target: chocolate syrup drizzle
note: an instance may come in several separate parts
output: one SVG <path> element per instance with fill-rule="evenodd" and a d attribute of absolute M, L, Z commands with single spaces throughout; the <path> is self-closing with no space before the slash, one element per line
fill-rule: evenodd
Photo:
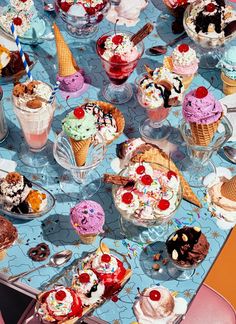
<path fill-rule="evenodd" d="M 83 106 L 83 107 L 85 111 L 90 112 L 92 109 L 92 114 L 97 118 L 97 122 L 98 130 L 99 130 L 104 127 L 108 126 L 112 125 L 110 126 L 116 127 L 116 123 L 111 113 L 110 112 L 106 113 L 97 105 L 93 103 L 88 103 Z"/>

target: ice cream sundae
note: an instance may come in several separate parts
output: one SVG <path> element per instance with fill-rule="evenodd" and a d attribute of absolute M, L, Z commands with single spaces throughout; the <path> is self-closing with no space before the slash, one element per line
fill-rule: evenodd
<path fill-rule="evenodd" d="M 138 323 L 143 324 L 167 324 L 174 323 L 178 316 L 185 314 L 187 310 L 187 304 L 186 300 L 180 297 L 176 298 L 172 296 L 171 292 L 166 288 L 162 286 L 152 286 L 154 287 L 144 289 L 143 291 L 139 293 L 133 307 L 133 310 L 137 319 Z"/>
<path fill-rule="evenodd" d="M 81 317 L 83 309 L 82 308 L 82 301 L 73 289 L 59 286 L 54 289 L 49 291 L 45 291 L 38 296 L 36 306 L 36 312 L 42 320 L 46 322 L 60 323 L 65 322 L 68 320 L 72 320 Z"/>
<path fill-rule="evenodd" d="M 20 174 L 16 172 L 12 172 L 7 174 L 5 178 L 0 179 L 0 205 L 3 205 L 3 209 L 17 213 L 22 213 L 26 214 L 39 212 L 43 210 L 47 204 L 47 198 L 46 194 L 42 193 L 37 190 L 32 190 L 32 184 L 27 178 Z"/>
<path fill-rule="evenodd" d="M 236 222 L 236 175 L 230 179 L 223 178 L 219 178 L 219 180 L 208 188 L 207 196 L 207 200 L 209 204 L 209 209 L 213 215 L 223 219 L 229 222 Z"/>
<path fill-rule="evenodd" d="M 58 72 L 57 79 L 60 83 L 60 89 L 66 92 L 76 92 L 80 90 L 83 91 L 87 90 L 85 83 L 84 76 L 82 71 L 77 65 L 68 46 L 65 41 L 59 29 L 54 22 L 53 28 L 54 26 L 54 31 L 57 51 L 58 61 Z M 82 92 L 79 93 L 82 94 Z"/>
<path fill-rule="evenodd" d="M 120 111 L 114 106 L 108 103 L 100 101 L 95 102 L 89 102 L 81 106 L 85 111 L 91 114 L 96 117 L 96 125 L 98 130 L 105 140 L 107 145 L 111 143 L 120 136 L 124 129 L 125 123 L 124 117 Z"/>
<path fill-rule="evenodd" d="M 30 148 L 36 150 L 40 150 L 45 147 L 48 139 L 48 135 L 50 131 L 51 125 L 52 120 L 56 106 L 55 100 L 51 103 L 48 102 L 52 92 L 52 88 L 47 84 L 41 81 L 34 81 L 27 81 L 23 83 L 19 83 L 15 85 L 13 91 L 13 95 L 14 111 L 18 119 L 20 124 L 26 141 Z"/>
<path fill-rule="evenodd" d="M 234 45 L 235 46 L 231 46 L 227 49 L 225 51 L 222 58 L 221 59 L 218 64 L 218 66 L 221 70 L 222 71 L 221 76 L 221 78 L 223 82 L 223 90 L 224 94 L 228 95 L 236 93 L 236 46 Z"/>
<path fill-rule="evenodd" d="M 7 32 L 11 34 L 11 28 L 10 30 L 11 23 L 14 23 L 16 31 L 18 35 L 27 39 L 36 39 L 41 37 L 44 35 L 46 28 L 45 21 L 39 17 L 36 9 L 32 0 L 11 0 L 9 5 L 8 5 L 3 8 L 3 12 L 1 12 L 0 19 L 0 26 Z"/>
<path fill-rule="evenodd" d="M 124 24 L 128 27 L 136 25 L 139 21 L 139 18 L 141 11 L 145 9 L 148 3 L 148 0 L 120 0 L 120 3 L 117 5 L 112 5 L 110 9 L 106 18 L 110 21 L 115 24 L 116 23 L 119 25 L 124 25 Z"/>
<path fill-rule="evenodd" d="M 96 118 L 91 114 L 87 112 L 81 107 L 78 107 L 68 114 L 62 122 L 62 128 L 66 135 L 69 137 L 72 148 L 77 166 L 82 166 L 86 163 L 86 159 L 88 154 L 89 147 L 93 139 L 97 132 L 96 122 Z"/>
<path fill-rule="evenodd" d="M 188 44 L 181 44 L 176 47 L 172 53 L 173 54 L 169 57 L 165 57 L 164 60 L 164 66 L 166 67 L 173 72 L 182 77 L 182 82 L 184 86 L 185 90 L 189 87 L 198 69 L 198 65 L 199 61 L 196 55 L 196 54 L 195 50 L 191 48 Z"/>
<path fill-rule="evenodd" d="M 181 267 L 191 268 L 198 266 L 198 264 L 204 260 L 208 253 L 209 249 L 209 244 L 205 236 L 199 227 L 188 227 L 186 226 L 174 232 L 167 240 L 166 243 L 167 250 L 170 257 L 173 263 Z"/>
<path fill-rule="evenodd" d="M 194 144 L 202 146 L 207 146 L 211 141 L 214 135 L 218 128 L 220 121 L 223 116 L 223 109 L 221 104 L 205 87 L 201 86 L 196 89 L 189 92 L 185 97 L 183 103 L 183 116 L 186 121 L 189 122 L 192 134 Z"/>
<path fill-rule="evenodd" d="M 74 275 L 72 283 L 72 287 L 76 292 L 79 296 L 82 301 L 84 307 L 85 306 L 90 306 L 102 301 L 103 296 L 105 289 L 104 283 L 98 279 L 97 275 L 95 274 L 93 270 L 89 269 L 85 270 L 78 270 L 78 274 Z"/>
<path fill-rule="evenodd" d="M 147 163 L 134 163 L 136 164 L 131 164 L 122 172 L 122 176 L 127 178 L 128 182 L 114 187 L 113 192 L 113 196 L 116 207 L 123 217 L 133 222 L 137 225 L 146 227 L 164 223 L 169 220 L 178 207 L 182 198 L 180 180 L 177 174 L 174 172 L 154 163 L 151 164 Z M 109 176 L 107 178 L 106 182 L 109 182 Z M 114 185 L 117 181 L 112 181 Z"/>
<path fill-rule="evenodd" d="M 235 37 L 236 35 L 236 13 L 231 6 L 227 5 L 224 0 L 198 0 L 188 7 L 185 13 L 184 22 L 185 27 L 186 31 L 191 38 L 197 43 L 198 43 L 203 47 L 210 48 L 220 46 L 224 44 L 227 41 Z"/>
<path fill-rule="evenodd" d="M 0 260 L 1 260 L 5 257 L 6 253 L 6 249 L 12 246 L 17 238 L 18 234 L 16 227 L 8 220 L 6 219 L 2 216 L 0 216 Z"/>

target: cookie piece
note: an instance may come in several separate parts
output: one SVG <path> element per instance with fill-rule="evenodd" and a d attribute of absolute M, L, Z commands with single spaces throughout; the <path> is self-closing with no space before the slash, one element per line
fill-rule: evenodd
<path fill-rule="evenodd" d="M 19 97 L 26 93 L 27 92 L 27 88 L 26 85 L 18 83 L 18 84 L 15 85 L 13 91 L 13 95 L 17 97 Z"/>
<path fill-rule="evenodd" d="M 42 107 L 42 103 L 41 100 L 37 99 L 34 99 L 27 101 L 26 106 L 29 108 L 34 109 L 38 109 Z"/>
<path fill-rule="evenodd" d="M 41 243 L 36 246 L 29 249 L 28 253 L 27 253 L 30 258 L 34 261 L 38 262 L 46 260 L 50 254 L 50 250 L 47 244 L 45 243 Z"/>

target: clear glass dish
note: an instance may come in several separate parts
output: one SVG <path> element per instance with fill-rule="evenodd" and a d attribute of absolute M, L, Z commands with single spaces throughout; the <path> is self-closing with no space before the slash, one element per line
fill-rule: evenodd
<path fill-rule="evenodd" d="M 71 287 L 74 274 L 78 274 L 78 270 L 83 270 L 83 261 L 88 258 L 92 257 L 92 255 L 98 251 L 96 250 L 89 252 L 83 252 L 81 258 L 74 260 L 71 265 L 64 270 L 58 275 L 52 279 L 49 283 L 42 286 L 41 289 L 45 291 L 53 289 L 58 286 Z M 118 290 L 112 290 L 110 295 L 101 298 L 101 300 L 94 305 L 89 307 L 84 308 L 82 317 L 78 318 L 79 323 L 88 316 L 92 314 L 97 308 L 101 306 L 106 302 L 110 300 L 113 296 L 118 294 L 124 287 L 128 282 L 130 278 L 132 273 L 131 266 L 127 259 L 126 255 L 123 254 L 111 248 L 106 247 L 106 250 L 103 252 L 110 253 L 123 262 L 124 266 L 129 273 L 129 274 L 122 284 Z M 100 251 L 103 251 L 102 247 Z M 36 311 L 37 309 L 37 303 L 36 305 Z M 72 319 L 75 320 L 77 319 Z"/>
<path fill-rule="evenodd" d="M 27 213 L 29 214 L 21 213 L 17 213 L 9 211 L 3 208 L 3 205 L 0 204 L 0 213 L 3 213 L 9 216 L 17 219 L 26 220 L 30 220 L 44 216 L 46 214 L 51 211 L 51 210 L 54 206 L 56 201 L 53 195 L 47 190 L 38 184 L 31 182 L 32 184 L 32 189 L 40 191 L 42 193 L 46 194 L 47 198 L 47 204 L 44 209 L 44 210 L 41 211 L 36 213 Z"/>
<path fill-rule="evenodd" d="M 39 19 L 42 19 L 45 25 L 45 29 L 43 34 L 39 37 L 26 37 L 18 36 L 21 43 L 24 44 L 33 45 L 37 45 L 44 42 L 46 40 L 52 40 L 54 39 L 54 35 L 52 31 L 51 22 L 44 16 L 38 15 Z M 14 40 L 14 38 L 11 32 L 3 28 L 4 27 L 0 25 L 0 31 L 3 31 L 1 32 L 7 36 L 5 37 L 9 37 Z"/>
<path fill-rule="evenodd" d="M 96 33 L 98 29 L 98 25 L 105 17 L 106 16 L 111 5 L 109 0 L 107 2 L 103 8 L 102 10 L 96 12 L 95 14 L 91 15 L 86 14 L 85 16 L 76 16 L 69 14 L 61 9 L 58 0 L 55 0 L 55 7 L 56 11 L 64 22 L 66 23 L 66 27 L 69 34 L 74 37 L 79 37 L 83 38 L 90 37 L 95 33 Z"/>
<path fill-rule="evenodd" d="M 15 83 L 21 79 L 21 78 L 26 77 L 27 77 L 27 74 L 25 70 L 22 70 L 17 73 L 11 76 L 9 76 L 5 77 L 0 75 L 0 85 L 8 84 L 9 83 Z M 32 70 L 37 63 L 38 61 L 35 56 L 31 53 L 26 52 L 29 56 L 29 57 L 32 62 L 32 63 L 29 67 L 30 70 Z"/>

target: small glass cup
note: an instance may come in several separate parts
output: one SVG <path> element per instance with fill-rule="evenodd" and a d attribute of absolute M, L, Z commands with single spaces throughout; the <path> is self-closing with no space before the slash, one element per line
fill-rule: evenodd
<path fill-rule="evenodd" d="M 225 37 L 224 35 L 218 34 L 214 36 L 210 35 L 201 35 L 197 33 L 195 29 L 188 25 L 188 21 L 191 11 L 197 6 L 197 2 L 194 2 L 187 7 L 184 14 L 183 23 L 186 32 L 190 38 L 194 41 L 197 46 L 198 51 L 200 59 L 200 67 L 205 68 L 215 68 L 220 59 L 222 55 L 224 45 L 229 42 L 233 40 L 236 36 L 236 32 L 234 32 L 230 35 Z"/>
<path fill-rule="evenodd" d="M 135 212 L 127 217 L 126 213 L 121 211 L 119 207 L 116 203 L 116 196 L 117 186 L 113 184 L 112 193 L 114 202 L 116 207 L 120 214 L 120 224 L 122 233 L 129 239 L 136 242 L 145 243 L 149 243 L 162 240 L 166 238 L 166 234 L 168 231 L 169 226 L 169 222 L 172 218 L 180 205 L 182 198 L 182 188 L 180 183 L 177 194 L 177 203 L 175 209 L 167 215 L 163 215 L 157 218 L 153 219 L 140 219 L 135 216 Z M 151 163 L 151 165 L 156 165 L 154 167 L 167 172 L 170 170 L 157 163 Z M 118 174 L 124 176 L 128 176 L 128 168 L 125 168 Z"/>
<path fill-rule="evenodd" d="M 221 120 L 220 124 L 211 141 L 208 146 L 201 146 L 194 144 L 193 138 L 190 126 L 190 124 L 183 119 L 180 124 L 180 131 L 185 142 L 187 147 L 188 157 L 181 161 L 176 163 L 178 167 L 181 171 L 192 187 L 204 187 L 203 181 L 206 176 L 211 173 L 216 174 L 216 170 L 214 164 L 210 160 L 213 154 L 219 150 L 229 139 L 232 135 L 233 128 L 228 118 L 224 116 Z"/>
<path fill-rule="evenodd" d="M 76 199 L 85 199 L 90 197 L 94 195 L 99 189 L 101 185 L 101 178 L 98 172 L 95 170 L 102 161 L 105 155 L 106 148 L 104 139 L 100 133 L 96 133 L 96 140 L 92 141 L 88 153 L 85 166 L 77 166 L 75 160 L 69 137 L 62 131 L 57 137 L 54 143 L 53 151 L 54 157 L 58 164 L 60 164 L 63 168 L 67 170 L 62 176 L 60 180 L 60 186 L 63 192 L 69 196 Z"/>
<path fill-rule="evenodd" d="M 111 82 L 111 83 L 107 84 L 103 89 L 103 95 L 106 100 L 112 103 L 117 104 L 121 104 L 129 101 L 133 94 L 132 86 L 126 82 L 129 77 L 132 73 L 136 67 L 144 51 L 144 45 L 142 41 L 136 45 L 139 55 L 135 60 L 125 63 L 113 63 L 107 60 L 102 57 L 100 48 L 101 40 L 105 37 L 114 35 L 114 31 L 112 31 L 102 35 L 98 40 L 96 44 L 97 53 L 101 60 L 102 65 L 107 75 Z M 130 37 L 135 34 L 129 32 L 124 33 Z M 116 32 L 119 33 L 119 31 Z"/>
<path fill-rule="evenodd" d="M 48 141 L 48 137 L 51 127 L 52 121 L 56 107 L 56 100 L 54 99 L 52 103 L 47 103 L 40 108 L 36 109 L 30 109 L 26 110 L 19 106 L 13 96 L 13 103 L 14 111 L 16 115 L 22 130 L 26 143 L 21 143 L 19 155 L 23 163 L 31 167 L 41 167 L 53 161 L 52 150 L 52 146 Z"/>

